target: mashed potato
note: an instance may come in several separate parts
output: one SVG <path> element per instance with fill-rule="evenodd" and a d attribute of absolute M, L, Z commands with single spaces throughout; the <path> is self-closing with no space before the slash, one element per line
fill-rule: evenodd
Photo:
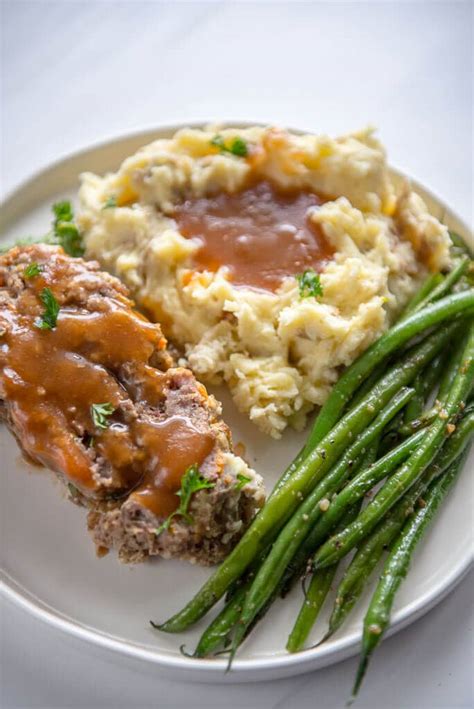
<path fill-rule="evenodd" d="M 406 185 L 398 194 L 390 179 L 384 150 L 369 130 L 335 139 L 326 136 L 295 135 L 279 129 L 254 127 L 242 130 L 181 130 L 170 140 L 157 140 L 124 161 L 118 172 L 101 177 L 86 172 L 82 177 L 79 223 L 84 234 L 88 258 L 94 258 L 124 281 L 147 314 L 160 322 L 169 338 L 180 347 L 196 376 L 210 383 L 226 382 L 239 409 L 264 431 L 278 438 L 287 425 L 303 427 L 307 413 L 325 400 L 342 367 L 349 365 L 390 323 L 390 319 L 404 305 L 428 270 L 439 270 L 449 265 L 449 238 L 446 228 L 429 214 L 421 198 Z M 194 238 L 184 238 L 173 215 L 183 200 L 242 191 L 251 179 L 267 180 L 281 189 L 306 190 L 326 196 L 322 204 L 310 210 L 308 218 L 321 230 L 333 253 L 320 272 L 321 296 L 302 297 L 294 274 L 284 278 L 277 289 L 269 291 L 234 285 L 225 264 L 210 270 L 196 269 L 194 260 L 201 244 Z"/>

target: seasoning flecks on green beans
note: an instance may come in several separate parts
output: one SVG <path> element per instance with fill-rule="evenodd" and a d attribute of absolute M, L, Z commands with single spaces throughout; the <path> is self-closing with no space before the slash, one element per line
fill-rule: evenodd
<path fill-rule="evenodd" d="M 366 671 L 369 659 L 382 638 L 390 621 L 390 615 L 396 591 L 407 574 L 413 553 L 416 547 L 436 513 L 447 493 L 454 483 L 460 473 L 465 457 L 461 456 L 459 460 L 451 465 L 446 474 L 432 484 L 427 493 L 424 500 L 424 506 L 418 509 L 408 521 L 402 530 L 385 563 L 380 579 L 369 606 L 364 621 L 361 658 L 353 690 L 353 697 L 357 694 Z"/>
<path fill-rule="evenodd" d="M 446 418 L 437 418 L 428 428 L 425 436 L 417 449 L 395 475 L 389 479 L 357 519 L 342 532 L 329 540 L 320 548 L 314 559 L 314 568 L 331 565 L 342 558 L 368 534 L 382 517 L 404 493 L 409 488 L 417 481 L 436 454 L 450 433 L 450 427 L 455 425 L 449 421 L 458 414 L 472 385 L 474 374 L 474 324 L 470 323 L 466 344 L 462 343 L 458 371 L 447 397 L 443 402 Z"/>
<path fill-rule="evenodd" d="M 344 574 L 338 586 L 333 610 L 329 622 L 329 629 L 322 641 L 330 637 L 343 623 L 350 611 L 362 594 L 370 579 L 373 571 L 378 564 L 384 552 L 390 545 L 415 507 L 417 500 L 422 497 L 430 483 L 438 478 L 466 449 L 474 433 L 474 411 L 465 414 L 453 434 L 449 437 L 441 450 L 418 483 L 411 488 L 383 519 L 369 536 L 365 538 Z"/>

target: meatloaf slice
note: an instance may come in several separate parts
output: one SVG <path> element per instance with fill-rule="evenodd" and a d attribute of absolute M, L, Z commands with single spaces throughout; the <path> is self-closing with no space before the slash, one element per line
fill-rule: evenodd
<path fill-rule="evenodd" d="M 231 434 L 221 418 L 221 406 L 188 369 L 174 367 L 159 325 L 153 324 L 134 310 L 126 288 L 117 279 L 99 270 L 98 264 L 66 256 L 61 248 L 42 245 L 13 248 L 0 258 L 0 412 L 27 457 L 55 471 L 66 485 L 72 501 L 89 508 L 88 526 L 99 552 L 114 548 L 122 561 L 140 561 L 149 556 L 176 557 L 213 565 L 230 551 L 264 501 L 263 480 L 232 452 Z M 198 475 L 199 489 L 191 495 L 186 514 L 176 514 L 185 473 Z"/>

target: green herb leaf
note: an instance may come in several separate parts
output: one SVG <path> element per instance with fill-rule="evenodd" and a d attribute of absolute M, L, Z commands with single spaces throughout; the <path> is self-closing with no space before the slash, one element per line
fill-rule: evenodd
<path fill-rule="evenodd" d="M 222 136 L 218 134 L 210 141 L 212 146 L 219 148 L 220 151 L 229 153 L 239 157 L 246 157 L 248 154 L 248 147 L 246 142 L 241 138 L 237 137 L 232 140 L 231 145 L 227 147 Z"/>
<path fill-rule="evenodd" d="M 71 203 L 67 200 L 53 204 L 53 211 L 55 218 L 53 225 L 53 234 L 54 242 L 62 246 L 65 252 L 71 256 L 76 257 L 82 256 L 85 250 L 83 245 L 82 238 L 77 227 L 74 223 L 74 215 Z"/>
<path fill-rule="evenodd" d="M 157 535 L 168 529 L 173 518 L 178 515 L 182 516 L 188 524 L 192 524 L 193 520 L 188 510 L 192 495 L 199 490 L 214 487 L 215 483 L 209 481 L 202 477 L 196 464 L 194 464 L 187 469 L 181 480 L 181 488 L 176 494 L 180 499 L 179 507 L 172 513 L 168 517 L 156 530 Z"/>
<path fill-rule="evenodd" d="M 33 237 L 26 237 L 0 247 L 0 253 L 4 253 L 14 246 L 23 246 L 38 243 L 42 243 L 62 246 L 65 252 L 71 256 L 75 257 L 82 256 L 85 250 L 83 245 L 82 238 L 77 227 L 74 223 L 74 216 L 72 206 L 69 201 L 63 201 L 54 204 L 52 208 L 54 214 L 54 218 L 52 231 L 45 235 L 37 238 Z"/>
<path fill-rule="evenodd" d="M 240 473 L 238 473 L 236 477 L 238 481 L 235 487 L 236 487 L 237 490 L 241 490 L 247 483 L 251 482 L 251 478 Z"/>
<path fill-rule="evenodd" d="M 40 299 L 45 307 L 44 311 L 39 318 L 36 319 L 35 324 L 39 329 L 54 329 L 56 326 L 58 316 L 60 308 L 59 304 L 51 290 L 52 289 L 45 287 L 40 294 Z"/>
<path fill-rule="evenodd" d="M 24 273 L 23 274 L 25 278 L 29 279 L 39 275 L 42 271 L 44 267 L 40 266 L 37 262 L 32 262 L 24 269 Z"/>
<path fill-rule="evenodd" d="M 107 428 L 109 424 L 107 419 L 114 413 L 115 409 L 112 404 L 107 402 L 107 403 L 96 404 L 92 404 L 91 409 L 91 414 L 94 425 L 98 428 L 105 429 Z"/>
<path fill-rule="evenodd" d="M 316 298 L 323 295 L 323 289 L 320 280 L 320 276 L 312 269 L 308 269 L 301 274 L 297 274 L 295 277 L 298 283 L 300 298 L 314 297 Z"/>
<path fill-rule="evenodd" d="M 231 144 L 230 148 L 230 152 L 235 155 L 241 157 L 246 157 L 248 154 L 248 148 L 246 143 L 243 139 L 239 138 L 235 138 Z"/>
<path fill-rule="evenodd" d="M 65 200 L 53 204 L 52 210 L 55 217 L 55 222 L 64 221 L 72 221 L 74 217 L 73 210 L 72 206 L 70 201 Z"/>
<path fill-rule="evenodd" d="M 117 200 L 115 196 L 114 195 L 109 197 L 103 206 L 102 209 L 103 210 L 117 207 Z"/>

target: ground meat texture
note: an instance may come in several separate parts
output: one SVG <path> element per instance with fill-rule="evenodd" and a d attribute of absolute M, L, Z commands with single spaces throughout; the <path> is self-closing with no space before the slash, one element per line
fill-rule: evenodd
<path fill-rule="evenodd" d="M 98 550 L 117 549 L 122 561 L 139 561 L 151 555 L 184 558 L 204 564 L 216 563 L 232 548 L 264 500 L 262 479 L 232 452 L 230 433 L 220 416 L 220 406 L 188 369 L 174 367 L 160 328 L 135 311 L 126 288 L 115 278 L 99 270 L 98 264 L 68 257 L 59 247 L 36 245 L 12 249 L 0 258 L 0 414 L 16 437 L 26 457 L 55 471 L 68 486 L 70 498 L 90 509 L 88 525 Z M 194 464 L 212 487 L 198 491 L 191 498 L 188 521 L 176 514 L 167 530 L 157 535 L 158 526 L 178 507 L 182 475 Z M 51 323 L 46 317 L 46 291 L 60 309 Z"/>

